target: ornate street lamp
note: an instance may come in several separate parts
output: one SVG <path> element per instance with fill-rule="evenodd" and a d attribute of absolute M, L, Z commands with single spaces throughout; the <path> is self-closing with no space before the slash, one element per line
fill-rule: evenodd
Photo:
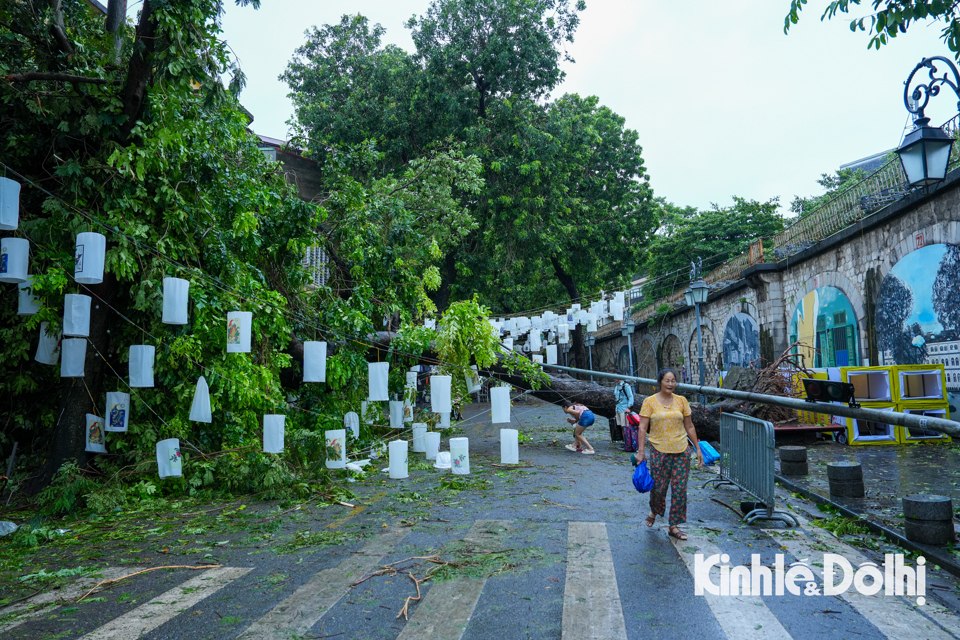
<path fill-rule="evenodd" d="M 588 333 L 584 341 L 588 349 L 589 364 L 589 368 L 592 372 L 593 367 L 592 362 L 592 346 L 595 344 L 596 340 L 594 336 Z M 590 377 L 591 382 L 595 381 L 594 380 L 592 373 Z"/>
<path fill-rule="evenodd" d="M 949 86 L 960 100 L 960 73 L 951 61 L 941 56 L 935 56 L 930 58 L 924 58 L 912 71 L 905 82 L 904 101 L 907 110 L 916 115 L 915 129 L 905 136 L 903 144 L 897 150 L 904 172 L 911 187 L 934 185 L 945 179 L 954 139 L 939 127 L 929 126 L 929 118 L 923 115 L 931 97 L 938 95 L 942 85 Z M 929 82 L 918 86 L 910 93 L 911 81 L 916 73 L 925 68 L 929 69 Z M 934 62 L 945 64 L 952 76 L 952 80 L 945 71 L 941 77 L 936 75 L 937 69 Z"/>
<path fill-rule="evenodd" d="M 696 281 L 692 283 L 685 291 L 685 299 L 688 305 L 694 306 L 698 341 L 699 377 L 700 386 L 704 386 L 706 379 L 702 340 L 701 321 L 699 307 L 700 304 L 706 303 L 709 292 L 709 288 L 700 276 Z M 702 260 L 698 258 L 698 262 L 691 262 L 692 268 L 690 274 L 691 280 L 699 275 L 702 268 Z M 706 405 L 706 397 L 700 393 L 700 401 L 701 405 Z"/>

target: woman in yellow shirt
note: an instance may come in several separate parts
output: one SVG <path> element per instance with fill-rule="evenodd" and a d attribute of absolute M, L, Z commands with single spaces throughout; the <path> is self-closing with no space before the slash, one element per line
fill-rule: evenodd
<path fill-rule="evenodd" d="M 645 443 L 648 425 L 650 429 L 649 439 L 652 446 L 650 471 L 654 481 L 650 502 L 651 511 L 645 521 L 648 527 L 653 527 L 657 517 L 665 514 L 667 488 L 671 488 L 671 501 L 669 517 L 669 535 L 680 540 L 686 540 L 688 536 L 677 527 L 686 521 L 687 483 L 690 467 L 690 457 L 687 451 L 689 438 L 692 442 L 698 458 L 697 466 L 703 465 L 703 458 L 694 426 L 692 422 L 690 406 L 686 398 L 673 393 L 677 383 L 677 375 L 672 369 L 662 369 L 657 379 L 659 392 L 645 399 L 641 408 L 636 460 L 638 464 L 645 460 Z"/>

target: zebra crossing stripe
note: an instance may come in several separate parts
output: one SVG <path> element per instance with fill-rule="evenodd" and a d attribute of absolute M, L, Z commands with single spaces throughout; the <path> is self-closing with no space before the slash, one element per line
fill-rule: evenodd
<path fill-rule="evenodd" d="M 355 553 L 335 567 L 321 571 L 250 626 L 239 638 L 243 640 L 265 640 L 306 634 L 348 591 L 352 583 L 376 568 L 383 557 L 387 554 L 408 535 L 409 530 L 397 530 L 370 539 Z"/>
<path fill-rule="evenodd" d="M 472 616 L 481 595 L 486 579 L 461 578 L 432 585 L 397 638 L 397 640 L 460 640 Z M 511 521 L 489 520 L 477 520 L 463 540 L 473 543 L 479 551 L 494 551 L 503 547 L 503 540 L 511 525 Z"/>
<path fill-rule="evenodd" d="M 223 567 L 208 570 L 171 589 L 148 602 L 111 621 L 97 629 L 83 636 L 81 640 L 134 640 L 168 621 L 247 573 L 252 568 L 230 567 Z"/>
<path fill-rule="evenodd" d="M 925 606 L 918 610 L 900 597 L 879 595 L 866 596 L 851 588 L 840 595 L 844 600 L 888 637 L 895 638 L 921 637 L 925 640 L 948 640 L 960 635 L 960 626 L 956 617 L 932 607 Z M 824 553 L 835 553 L 841 555 L 855 567 L 870 560 L 852 547 L 830 536 L 814 534 L 811 538 L 804 532 L 769 529 L 764 532 L 775 540 L 788 552 L 800 560 L 806 560 L 817 579 L 822 580 L 822 567 L 811 563 L 822 558 Z M 812 528 L 807 522 L 802 522 L 809 532 Z"/>
<path fill-rule="evenodd" d="M 704 598 L 727 637 L 739 640 L 791 640 L 791 636 L 764 602 L 761 596 L 721 596 L 704 593 Z M 688 540 L 682 541 L 671 537 L 670 539 L 692 576 L 695 576 L 695 554 L 700 553 L 706 556 L 723 553 L 718 547 L 711 543 L 706 536 L 687 531 Z M 711 571 L 713 581 L 718 583 L 719 567 L 714 566 Z"/>
<path fill-rule="evenodd" d="M 0 624 L 0 633 L 8 631 L 21 625 L 33 618 L 40 616 L 47 612 L 47 607 L 40 605 L 48 605 L 77 598 L 103 580 L 113 580 L 129 574 L 138 572 L 144 568 L 139 566 L 129 566 L 125 567 L 110 567 L 91 575 L 81 577 L 74 583 L 61 589 L 40 594 L 21 603 L 0 609 L 0 616 L 19 614 L 16 619 L 8 623 Z"/>
<path fill-rule="evenodd" d="M 613 560 L 605 523 L 601 522 L 569 522 L 568 527 L 566 579 L 564 593 L 562 624 L 562 639 L 567 640 L 626 640 L 627 636 Z"/>

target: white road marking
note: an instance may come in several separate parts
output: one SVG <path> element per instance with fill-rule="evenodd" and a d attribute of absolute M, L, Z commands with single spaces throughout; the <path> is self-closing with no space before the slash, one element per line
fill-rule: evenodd
<path fill-rule="evenodd" d="M 565 583 L 562 620 L 562 639 L 567 640 L 623 640 L 627 638 L 616 576 L 605 523 L 601 522 L 569 522 L 568 527 L 566 579 Z"/>
<path fill-rule="evenodd" d="M 485 584 L 486 579 L 461 578 L 435 584 L 431 586 L 421 602 L 417 604 L 413 614 L 396 640 L 460 640 L 473 614 Z M 510 521 L 488 520 L 477 520 L 464 539 L 474 544 L 479 551 L 494 551 L 502 547 L 503 538 L 510 527 Z"/>
<path fill-rule="evenodd" d="M 791 636 L 764 602 L 761 596 L 722 596 L 710 594 L 705 592 L 703 596 L 727 638 L 735 638 L 739 640 L 791 640 Z M 722 554 L 721 550 L 705 536 L 686 531 L 689 540 L 683 541 L 670 537 L 671 541 L 692 575 L 695 575 L 695 554 L 699 553 L 707 557 L 714 554 Z M 719 568 L 714 566 L 711 572 L 712 584 L 719 584 Z"/>
<path fill-rule="evenodd" d="M 0 632 L 8 631 L 48 611 L 49 607 L 42 605 L 56 605 L 78 598 L 103 580 L 113 580 L 140 571 L 144 567 L 134 566 L 110 567 L 91 575 L 81 577 L 71 584 L 61 589 L 42 593 L 23 602 L 0 609 L 0 616 L 6 616 L 12 614 L 17 614 L 17 618 L 10 622 L 0 624 Z"/>
<path fill-rule="evenodd" d="M 860 595 L 852 585 L 841 597 L 884 634 L 891 638 L 921 637 L 925 640 L 948 640 L 960 634 L 960 622 L 955 615 L 951 615 L 938 607 L 923 606 L 923 611 L 933 619 L 936 623 L 925 617 L 914 608 L 914 604 L 910 604 L 901 597 L 879 594 L 872 596 Z M 764 529 L 765 533 L 775 540 L 788 552 L 800 560 L 805 560 L 822 586 L 822 565 L 823 553 L 835 553 L 844 557 L 856 569 L 862 563 L 871 561 L 854 548 L 827 534 L 817 534 L 807 520 L 800 520 L 806 531 L 774 529 Z"/>
<path fill-rule="evenodd" d="M 239 638 L 246 640 L 264 640 L 305 634 L 349 591 L 351 584 L 376 568 L 382 559 L 386 555 L 408 535 L 408 529 L 380 535 L 368 541 L 355 553 L 335 567 L 321 571 L 250 626 Z"/>
<path fill-rule="evenodd" d="M 133 640 L 160 626 L 237 579 L 249 572 L 252 568 L 222 567 L 207 570 L 138 607 L 83 636 L 81 640 Z"/>

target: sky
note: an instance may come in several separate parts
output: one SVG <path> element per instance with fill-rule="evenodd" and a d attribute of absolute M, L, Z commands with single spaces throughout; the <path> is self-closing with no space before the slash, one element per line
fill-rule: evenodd
<path fill-rule="evenodd" d="M 881 50 L 867 50 L 868 35 L 849 31 L 847 18 L 819 21 L 827 0 L 811 0 L 787 36 L 782 31 L 790 0 L 685 0 L 588 0 L 574 41 L 567 50 L 577 62 L 564 64 L 566 79 L 552 94 L 598 95 L 600 101 L 625 118 L 627 127 L 637 131 L 654 195 L 680 206 L 730 205 L 734 195 L 760 201 L 778 198 L 785 212 L 794 196 L 813 196 L 824 192 L 815 180 L 846 163 L 899 146 L 909 116 L 903 104 L 903 82 L 924 56 L 952 56 L 939 38 L 940 24 L 918 23 Z M 286 84 L 278 79 L 311 26 L 338 22 L 342 13 L 362 14 L 386 29 L 385 40 L 412 52 L 413 43 L 403 22 L 426 11 L 428 0 L 357 0 L 349 2 L 322 0 L 264 0 L 260 10 L 229 4 L 223 20 L 224 36 L 249 80 L 240 100 L 254 116 L 254 132 L 285 139 L 293 112 Z M 933 100 L 927 114 L 937 126 L 956 114 L 957 106 L 949 92 Z"/>

